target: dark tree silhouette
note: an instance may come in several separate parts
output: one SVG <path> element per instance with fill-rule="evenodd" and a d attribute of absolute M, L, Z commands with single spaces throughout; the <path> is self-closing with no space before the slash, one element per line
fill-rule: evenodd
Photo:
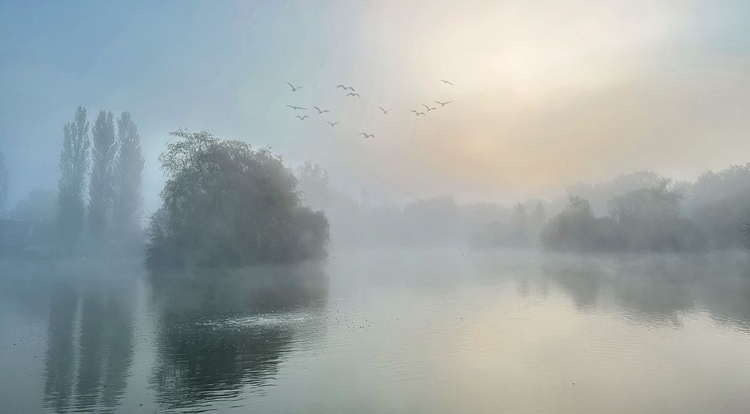
<path fill-rule="evenodd" d="M 84 191 L 85 181 L 89 166 L 89 148 L 90 144 L 88 136 L 89 124 L 87 120 L 86 109 L 80 106 L 77 108 L 74 121 L 65 125 L 63 129 L 64 138 L 60 161 L 60 178 L 58 186 L 58 228 L 64 245 L 69 247 L 75 244 L 79 239 L 83 229 L 85 212 Z"/>
<path fill-rule="evenodd" d="M 90 183 L 89 221 L 92 234 L 96 239 L 101 239 L 104 235 L 106 230 L 108 217 L 112 203 L 114 186 L 113 185 L 113 162 L 116 154 L 115 135 L 113 116 L 111 112 L 100 111 L 92 129 L 93 145 L 92 157 L 93 161 Z"/>
<path fill-rule="evenodd" d="M 296 187 L 297 181 L 292 172 L 284 166 L 280 157 L 272 154 L 268 148 L 253 151 L 248 143 L 237 141 L 221 141 L 207 132 L 192 133 L 183 130 L 172 133 L 179 139 L 169 144 L 159 160 L 168 179 L 162 192 L 163 206 L 153 217 L 150 227 L 150 239 L 147 249 L 147 262 L 151 265 L 164 265 L 237 266 L 266 262 L 292 262 L 325 255 L 329 236 L 329 223 L 323 212 L 313 212 L 301 204 Z"/>

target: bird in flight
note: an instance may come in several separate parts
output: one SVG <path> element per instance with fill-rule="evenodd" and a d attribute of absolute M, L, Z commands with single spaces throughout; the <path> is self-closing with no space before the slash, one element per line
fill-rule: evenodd
<path fill-rule="evenodd" d="M 437 101 L 433 101 L 436 103 L 441 105 L 441 107 L 443 107 L 448 104 L 452 103 L 452 101 L 443 102 Z"/>
<path fill-rule="evenodd" d="M 298 119 L 303 120 L 309 116 L 307 115 L 303 115 L 305 116 L 297 116 L 297 118 L 300 118 Z"/>
<path fill-rule="evenodd" d="M 335 122 L 331 123 L 333 122 L 326 121 L 331 127 L 335 127 L 335 125 L 339 123 L 339 121 Z"/>
<path fill-rule="evenodd" d="M 292 91 L 293 92 L 297 91 L 297 90 L 302 88 L 302 86 L 298 86 L 296 87 L 292 84 L 289 82 L 285 82 L 291 87 Z"/>
<path fill-rule="evenodd" d="M 432 110 L 438 109 L 436 108 L 432 108 L 425 104 L 422 104 L 422 106 L 424 106 L 428 112 Z"/>
<path fill-rule="evenodd" d="M 352 87 L 343 85 L 339 85 L 338 84 L 337 89 L 340 88 L 344 90 L 344 91 L 349 90 L 354 91 L 356 90 Z"/>
<path fill-rule="evenodd" d="M 374 134 L 361 133 L 358 135 L 363 135 L 365 139 L 370 138 L 374 138 Z"/>
<path fill-rule="evenodd" d="M 441 82 L 443 82 L 443 84 L 448 84 L 452 86 L 453 86 L 455 85 L 451 82 L 443 79 L 440 79 Z"/>
<path fill-rule="evenodd" d="M 319 114 L 319 115 L 325 113 L 330 111 L 328 110 L 322 110 L 316 106 L 313 106 L 313 108 L 317 110 Z"/>
<path fill-rule="evenodd" d="M 388 113 L 391 109 L 389 109 L 387 110 L 382 107 L 379 106 L 379 108 L 380 108 L 384 115 Z"/>
<path fill-rule="evenodd" d="M 350 92 L 350 93 L 346 95 L 347 97 L 350 96 L 355 97 L 353 96 L 359 97 L 361 96 L 357 93 Z"/>
<path fill-rule="evenodd" d="M 291 105 L 285 105 L 288 107 L 292 108 L 294 110 L 305 110 L 307 109 L 303 107 L 299 107 Z"/>
<path fill-rule="evenodd" d="M 421 112 L 414 110 L 410 111 L 414 113 L 415 113 L 416 116 L 425 115 L 427 115 L 423 112 Z"/>

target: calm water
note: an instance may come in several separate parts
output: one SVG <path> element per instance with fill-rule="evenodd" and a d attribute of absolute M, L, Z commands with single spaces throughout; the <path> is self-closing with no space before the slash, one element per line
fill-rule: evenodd
<path fill-rule="evenodd" d="M 750 412 L 750 272 L 745 254 L 581 258 L 514 253 L 481 253 L 456 250 L 336 252 L 324 263 L 200 275 L 176 283 L 173 275 L 149 275 L 136 261 L 39 263 L 5 260 L 0 265 L 0 412 L 196 412 L 207 411 L 283 413 L 340 413 L 657 412 Z"/>

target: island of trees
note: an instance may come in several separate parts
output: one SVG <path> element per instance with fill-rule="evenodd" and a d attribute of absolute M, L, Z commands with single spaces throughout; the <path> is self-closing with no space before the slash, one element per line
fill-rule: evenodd
<path fill-rule="evenodd" d="M 249 144 L 234 140 L 221 140 L 206 132 L 193 133 L 181 130 L 171 134 L 177 138 L 160 157 L 162 168 L 168 178 L 162 193 L 163 205 L 151 220 L 147 250 L 147 263 L 153 266 L 173 266 L 232 267 L 263 263 L 287 263 L 325 256 L 329 237 L 329 223 L 323 211 L 314 211 L 302 205 L 297 188 L 297 180 L 291 170 L 285 167 L 280 156 L 275 155 L 267 148 L 253 150 Z"/>

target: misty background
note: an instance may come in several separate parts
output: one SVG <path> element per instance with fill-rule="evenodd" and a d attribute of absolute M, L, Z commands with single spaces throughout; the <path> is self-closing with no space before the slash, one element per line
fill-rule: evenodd
<path fill-rule="evenodd" d="M 750 34 L 749 2 L 619 1 L 300 1 L 26 2 L 0 1 L 0 381 L 0 406 L 13 412 L 131 412 L 194 411 L 431 413 L 476 412 L 747 412 L 750 381 Z"/>
<path fill-rule="evenodd" d="M 109 4 L 83 1 L 39 4 L 11 1 L 0 4 L 0 144 L 11 178 L 8 206 L 16 205 L 32 190 L 56 188 L 63 127 L 80 104 L 93 114 L 101 110 L 131 113 L 140 133 L 145 163 L 143 179 L 144 213 L 156 211 L 164 178 L 156 161 L 174 129 L 208 130 L 220 137 L 244 140 L 256 148 L 269 145 L 293 167 L 310 160 L 327 168 L 332 186 L 368 207 L 448 195 L 463 203 L 487 201 L 508 205 L 530 198 L 564 197 L 566 187 L 578 181 L 594 183 L 646 169 L 677 180 L 695 180 L 701 173 L 747 162 L 750 97 L 749 55 L 750 35 L 744 21 L 749 6 L 742 1 L 699 4 L 668 2 L 606 3 L 582 0 L 554 6 L 541 2 L 356 2 L 226 2 L 220 8 L 209 2 L 181 2 Z M 325 124 L 312 127 L 289 117 L 283 106 L 291 103 L 286 81 L 305 86 L 294 95 L 295 101 L 320 102 L 354 125 L 332 133 Z M 456 102 L 424 123 L 411 118 L 408 109 L 436 99 Z M 355 84 L 371 104 L 346 105 L 336 99 L 336 84 Z M 355 134 L 377 126 L 377 139 L 364 141 Z M 395 108 L 386 121 L 374 105 Z M 441 89 L 439 78 L 449 79 L 457 86 Z"/>

